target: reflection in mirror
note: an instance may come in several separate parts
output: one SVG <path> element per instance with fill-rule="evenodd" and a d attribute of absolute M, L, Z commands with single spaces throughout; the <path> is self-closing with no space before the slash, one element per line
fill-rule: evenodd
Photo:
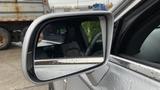
<path fill-rule="evenodd" d="M 54 78 L 56 78 L 70 74 L 92 67 L 103 62 L 104 61 L 103 54 L 102 26 L 102 22 L 101 20 L 105 17 L 95 16 L 87 16 L 83 17 L 73 17 L 55 20 L 47 23 L 42 27 L 38 36 L 37 42 L 37 46 L 35 50 L 35 61 L 34 59 L 35 64 L 34 69 L 37 76 L 40 80 L 48 80 Z"/>

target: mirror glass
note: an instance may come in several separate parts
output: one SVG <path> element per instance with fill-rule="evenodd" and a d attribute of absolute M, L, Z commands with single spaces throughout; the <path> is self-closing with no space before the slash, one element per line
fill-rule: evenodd
<path fill-rule="evenodd" d="M 79 17 L 71 17 L 56 19 L 51 20 L 46 23 L 42 24 L 40 28 L 39 29 L 39 33 L 37 36 L 37 40 L 34 57 L 34 70 L 38 79 L 41 80 L 49 80 L 51 79 L 60 77 L 78 72 L 92 67 L 101 64 L 104 60 L 104 52 L 103 45 L 105 45 L 102 39 L 103 35 L 104 36 L 101 31 L 106 30 L 105 16 L 81 16 Z"/>

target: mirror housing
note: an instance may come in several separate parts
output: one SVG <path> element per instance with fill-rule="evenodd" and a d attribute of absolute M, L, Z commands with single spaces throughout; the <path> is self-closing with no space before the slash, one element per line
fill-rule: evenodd
<path fill-rule="evenodd" d="M 52 80 L 63 78 L 74 75 L 90 71 L 108 62 L 108 58 L 110 54 L 112 38 L 113 30 L 113 18 L 111 13 L 106 11 L 83 11 L 79 12 L 73 12 L 57 13 L 49 14 L 42 16 L 38 18 L 34 21 L 33 22 L 28 29 L 25 36 L 23 45 L 22 50 L 22 66 L 24 74 L 28 79 L 35 83 L 39 83 L 48 82 Z M 72 58 L 64 58 L 66 57 L 60 58 L 56 58 L 46 59 L 41 61 L 41 60 L 35 58 L 37 50 L 39 38 L 43 28 L 47 25 L 46 22 L 59 22 L 68 20 L 73 21 L 81 19 L 93 17 L 98 17 L 100 21 L 101 30 L 102 35 L 103 55 L 102 57 L 84 57 L 80 58 L 76 57 Z M 60 67 L 51 69 L 49 66 L 63 65 L 61 64 L 63 64 L 67 64 L 65 65 L 72 64 L 72 65 L 65 68 L 64 67 L 66 66 L 61 66 L 60 68 L 63 68 L 65 72 L 61 71 L 61 74 L 55 72 L 60 70 L 59 68 Z M 48 71 L 45 70 L 47 69 L 42 70 L 44 65 L 47 65 L 46 66 Z M 42 64 L 43 65 L 42 67 L 40 66 L 37 67 L 36 65 L 40 65 Z M 81 68 L 82 65 L 81 64 L 85 65 L 85 67 Z M 78 65 L 80 66 L 76 66 L 73 65 Z M 88 52 L 87 49 L 86 52 Z M 42 73 L 40 72 L 41 70 L 42 72 Z"/>

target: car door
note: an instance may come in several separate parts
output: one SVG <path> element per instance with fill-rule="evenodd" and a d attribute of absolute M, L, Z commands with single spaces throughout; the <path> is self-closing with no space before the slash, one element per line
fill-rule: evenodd
<path fill-rule="evenodd" d="M 160 25 L 159 18 L 159 7 L 160 3 L 158 2 L 157 2 L 153 4 L 146 1 L 147 2 L 138 7 L 139 9 L 128 12 L 131 13 L 127 15 L 121 19 L 122 21 L 120 27 L 118 27 L 122 29 L 117 29 L 115 34 L 116 34 L 113 45 L 112 50 L 112 55 L 110 60 L 111 62 L 111 67 L 113 67 L 111 71 L 111 78 L 115 78 L 111 81 L 112 84 L 116 84 L 115 86 L 116 90 L 127 90 L 158 90 L 160 89 L 159 76 L 159 56 L 160 52 L 158 47 L 160 38 L 159 35 L 159 23 Z M 147 10 L 145 6 L 149 7 Z M 109 89 L 112 90 L 113 88 L 113 87 Z M 121 84 L 117 84 L 118 82 Z"/>
<path fill-rule="evenodd" d="M 160 85 L 158 77 L 159 77 L 159 64 L 159 50 L 157 46 L 159 43 L 159 7 L 157 7 L 160 3 L 158 2 L 154 3 L 148 2 L 146 0 L 146 2 L 142 4 L 133 10 L 129 12 L 123 17 L 122 17 L 121 21 L 115 22 L 120 24 L 117 29 L 115 29 L 116 34 L 115 32 L 114 40 L 112 48 L 112 54 L 110 60 L 110 64 L 109 62 L 110 69 L 105 77 L 106 78 L 105 83 L 106 87 L 110 90 L 158 90 L 160 89 Z"/>
<path fill-rule="evenodd" d="M 65 86 L 64 84 L 65 90 L 98 90 L 159 90 L 160 88 L 160 82 L 159 84 L 160 78 L 159 79 L 160 71 L 160 60 L 159 62 L 160 54 L 159 46 L 160 36 L 160 31 L 159 27 L 160 23 L 159 8 L 160 2 L 158 1 L 151 1 L 147 0 L 144 2 L 139 4 L 118 20 L 115 23 L 114 37 L 112 47 L 112 54 L 109 61 L 108 65 L 105 66 L 100 68 L 99 70 L 95 71 L 97 77 L 92 77 L 96 75 L 94 74 L 91 75 L 87 74 L 80 75 L 80 77 L 76 77 L 68 78 L 64 80 L 65 84 Z M 55 81 L 55 89 L 57 85 Z M 99 77 L 101 79 L 96 79 Z"/>

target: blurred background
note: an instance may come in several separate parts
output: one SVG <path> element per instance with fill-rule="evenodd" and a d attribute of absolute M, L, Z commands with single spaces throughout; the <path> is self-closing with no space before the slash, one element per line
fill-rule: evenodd
<path fill-rule="evenodd" d="M 113 3 L 113 6 L 115 6 L 120 2 L 124 0 L 65 0 L 67 1 L 63 0 L 49 0 L 49 4 L 51 8 L 52 7 L 55 6 L 53 7 L 60 6 L 75 6 L 88 5 L 92 5 L 96 3 L 103 3 L 104 4 Z"/>

